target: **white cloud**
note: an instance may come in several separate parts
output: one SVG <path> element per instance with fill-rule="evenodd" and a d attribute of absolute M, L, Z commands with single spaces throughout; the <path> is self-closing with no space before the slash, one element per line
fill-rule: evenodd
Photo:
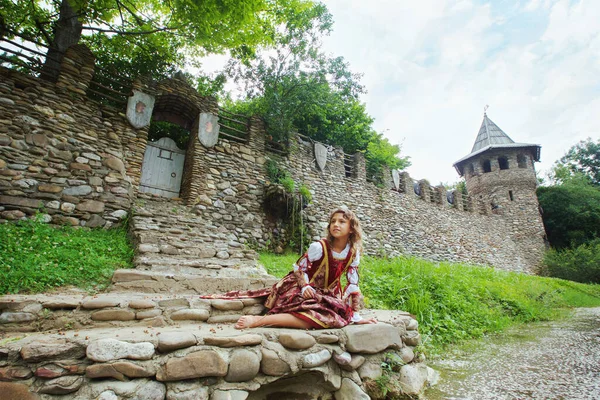
<path fill-rule="evenodd" d="M 451 165 L 470 151 L 481 122 L 483 106 L 490 103 L 489 115 L 514 141 L 541 144 L 543 162 L 536 167 L 544 171 L 571 146 L 581 139 L 600 136 L 600 24 L 600 2 L 589 0 L 576 1 L 548 0 L 531 1 L 523 7 L 519 4 L 479 4 L 473 1 L 372 2 L 332 0 L 327 2 L 335 20 L 334 33 L 325 42 L 325 48 L 348 59 L 354 70 L 366 73 L 363 80 L 369 92 L 364 98 L 369 112 L 376 118 L 375 127 L 386 135 L 392 143 L 403 143 L 403 154 L 411 156 L 413 164 L 408 170 L 415 178 L 428 178 L 432 183 L 457 181 L 458 177 Z"/>

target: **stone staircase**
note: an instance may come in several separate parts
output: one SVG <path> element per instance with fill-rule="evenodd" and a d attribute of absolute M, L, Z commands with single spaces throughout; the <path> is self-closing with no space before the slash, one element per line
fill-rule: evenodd
<path fill-rule="evenodd" d="M 149 197 L 138 201 L 133 210 L 130 228 L 136 248 L 133 270 L 119 270 L 114 273 L 111 291 L 166 293 L 187 293 L 206 294 L 221 293 L 232 290 L 244 290 L 268 287 L 277 281 L 256 263 L 257 253 L 247 247 L 248 235 L 232 226 L 228 228 L 224 226 L 217 227 L 203 220 L 201 206 L 192 207 L 183 205 L 179 202 Z"/>

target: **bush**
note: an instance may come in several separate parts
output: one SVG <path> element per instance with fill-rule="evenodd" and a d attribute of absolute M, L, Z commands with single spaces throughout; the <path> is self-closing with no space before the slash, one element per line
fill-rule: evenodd
<path fill-rule="evenodd" d="M 554 277 L 585 283 L 600 283 L 600 238 L 570 249 L 556 250 L 552 249 L 545 254 L 543 270 L 540 272 L 544 275 Z"/>
<path fill-rule="evenodd" d="M 537 192 L 540 205 L 543 211 L 542 216 L 550 244 L 554 248 L 560 249 L 573 247 L 583 244 L 600 236 L 600 188 L 592 185 L 579 183 L 575 181 L 556 186 L 538 188 Z"/>

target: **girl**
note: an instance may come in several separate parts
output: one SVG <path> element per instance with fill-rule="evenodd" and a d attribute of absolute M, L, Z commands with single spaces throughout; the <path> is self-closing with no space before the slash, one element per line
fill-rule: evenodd
<path fill-rule="evenodd" d="M 242 316 L 234 326 L 239 329 L 268 326 L 309 329 L 340 328 L 350 323 L 369 324 L 378 322 L 373 318 L 367 319 L 361 318 L 357 311 L 360 293 L 358 286 L 358 268 L 362 243 L 362 231 L 356 215 L 348 209 L 338 208 L 331 213 L 327 229 L 327 238 L 311 244 L 307 252 L 294 265 L 294 270 L 287 275 L 264 294 L 268 294 L 265 305 L 269 310 L 266 316 Z M 341 277 L 346 274 L 348 284 L 342 292 Z"/>

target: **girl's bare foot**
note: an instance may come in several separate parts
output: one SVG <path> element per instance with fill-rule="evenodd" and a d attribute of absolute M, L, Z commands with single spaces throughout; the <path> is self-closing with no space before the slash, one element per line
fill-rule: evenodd
<path fill-rule="evenodd" d="M 356 324 L 376 324 L 378 321 L 373 317 L 374 318 L 363 319 L 357 322 L 354 323 Z"/>
<path fill-rule="evenodd" d="M 241 316 L 235 325 L 236 330 L 237 329 L 241 329 L 252 328 L 256 326 L 255 323 L 262 317 L 258 316 Z"/>

